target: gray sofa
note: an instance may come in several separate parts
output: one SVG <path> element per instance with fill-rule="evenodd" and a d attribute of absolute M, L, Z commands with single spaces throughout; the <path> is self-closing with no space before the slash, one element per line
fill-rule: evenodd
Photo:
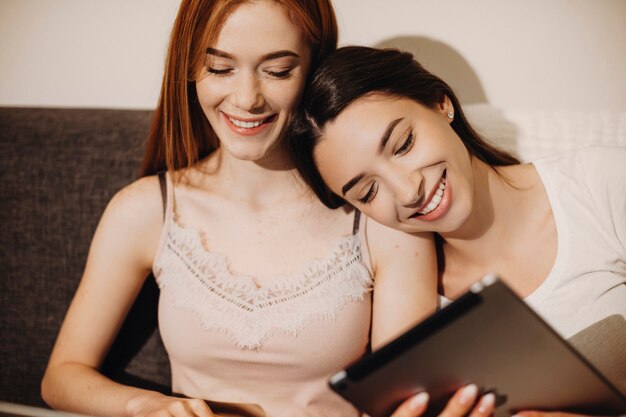
<path fill-rule="evenodd" d="M 117 190 L 137 178 L 151 115 L 149 111 L 117 110 L 0 108 L 0 338 L 0 400 L 41 406 L 40 382 L 58 330 L 81 276 L 91 238 L 105 205 Z M 118 381 L 168 392 L 170 380 L 169 362 L 156 329 L 156 302 L 159 290 L 150 276 L 103 366 L 103 372 Z"/>

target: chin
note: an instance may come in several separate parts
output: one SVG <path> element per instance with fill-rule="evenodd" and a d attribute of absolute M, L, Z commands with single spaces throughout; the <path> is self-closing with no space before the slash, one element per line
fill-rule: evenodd
<path fill-rule="evenodd" d="M 234 158 L 241 160 L 254 161 L 265 158 L 270 153 L 274 146 L 264 142 L 257 142 L 255 143 L 251 141 L 247 143 L 242 143 L 228 144 L 231 146 L 225 146 L 227 153 Z"/>
<path fill-rule="evenodd" d="M 266 152 L 257 152 L 251 151 L 245 152 L 247 151 L 242 151 L 240 152 L 229 152 L 232 157 L 239 160 L 252 162 L 261 160 L 262 159 L 266 156 Z"/>
<path fill-rule="evenodd" d="M 469 213 L 465 212 L 459 213 L 450 213 L 454 215 L 449 217 L 451 218 L 444 224 L 442 224 L 440 230 L 437 231 L 437 233 L 444 234 L 448 234 L 452 233 L 461 229 L 466 222 L 469 217 Z"/>

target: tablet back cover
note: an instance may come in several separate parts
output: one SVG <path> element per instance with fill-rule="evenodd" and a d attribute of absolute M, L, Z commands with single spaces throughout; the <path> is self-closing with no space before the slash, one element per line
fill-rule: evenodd
<path fill-rule="evenodd" d="M 613 386 L 500 280 L 489 280 L 474 286 L 472 290 L 436 313 L 397 339 L 331 378 L 330 387 L 372 417 L 388 416 L 404 400 L 415 393 L 426 390 L 431 398 L 427 415 L 436 416 L 456 389 L 471 382 L 476 383 L 482 392 L 493 391 L 496 396 L 496 417 L 504 417 L 525 409 L 568 411 L 601 415 L 626 413 L 626 400 Z"/>

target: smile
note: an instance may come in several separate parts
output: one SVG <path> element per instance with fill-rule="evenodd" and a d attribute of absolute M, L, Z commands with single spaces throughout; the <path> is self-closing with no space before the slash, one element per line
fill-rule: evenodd
<path fill-rule="evenodd" d="M 260 132 L 269 126 L 276 120 L 278 114 L 273 114 L 267 117 L 252 119 L 240 119 L 222 112 L 222 114 L 228 125 L 232 130 L 239 134 L 246 135 L 254 135 Z"/>
<path fill-rule="evenodd" d="M 433 195 L 431 199 L 422 210 L 418 211 L 419 215 L 424 215 L 429 213 L 438 207 L 442 200 L 446 184 L 445 176 L 441 178 L 436 191 Z"/>
<path fill-rule="evenodd" d="M 248 128 L 246 129 L 257 127 L 261 125 L 264 122 L 265 118 L 264 120 L 254 121 L 250 121 L 248 122 L 236 119 L 229 117 L 229 119 L 235 126 L 243 128 Z"/>
<path fill-rule="evenodd" d="M 438 183 L 430 194 L 430 199 L 408 218 L 413 219 L 418 219 L 421 221 L 434 221 L 446 214 L 451 204 L 451 192 L 450 185 L 447 178 L 447 171 L 444 171 Z"/>

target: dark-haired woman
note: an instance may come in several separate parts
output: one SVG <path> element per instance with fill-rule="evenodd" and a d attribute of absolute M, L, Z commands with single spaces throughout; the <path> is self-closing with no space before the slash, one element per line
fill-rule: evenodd
<path fill-rule="evenodd" d="M 435 265 L 419 261 L 420 255 L 431 259 L 432 242 L 428 237 L 412 236 L 359 218 L 355 211 L 330 211 L 312 195 L 288 162 L 283 130 L 298 103 L 310 69 L 336 47 L 337 33 L 333 10 L 328 0 L 183 0 L 172 33 L 161 96 L 155 115 L 144 164 L 144 177 L 118 193 L 106 209 L 94 237 L 83 277 L 60 332 L 42 384 L 43 399 L 54 407 L 87 415 L 209 417 L 215 412 L 204 401 L 248 404 L 259 414 L 276 417 L 359 416 L 358 411 L 328 388 L 328 376 L 406 328 L 436 306 Z M 171 364 L 173 390 L 190 398 L 183 399 L 112 382 L 97 371 L 136 294 L 152 269 L 160 287 L 159 327 Z"/>
<path fill-rule="evenodd" d="M 567 338 L 621 390 L 626 391 L 626 148 L 594 148 L 547 158 L 528 164 L 521 164 L 513 157 L 484 142 L 470 126 L 454 93 L 445 82 L 428 72 L 407 53 L 361 47 L 347 47 L 336 51 L 315 73 L 304 100 L 302 118 L 294 126 L 291 149 L 299 171 L 326 206 L 335 207 L 348 203 L 382 224 L 410 233 L 435 232 L 438 248 L 440 300 L 453 299 L 486 273 L 496 272 L 563 336 Z M 455 416 L 468 411 L 453 400 L 446 415 Z"/>

